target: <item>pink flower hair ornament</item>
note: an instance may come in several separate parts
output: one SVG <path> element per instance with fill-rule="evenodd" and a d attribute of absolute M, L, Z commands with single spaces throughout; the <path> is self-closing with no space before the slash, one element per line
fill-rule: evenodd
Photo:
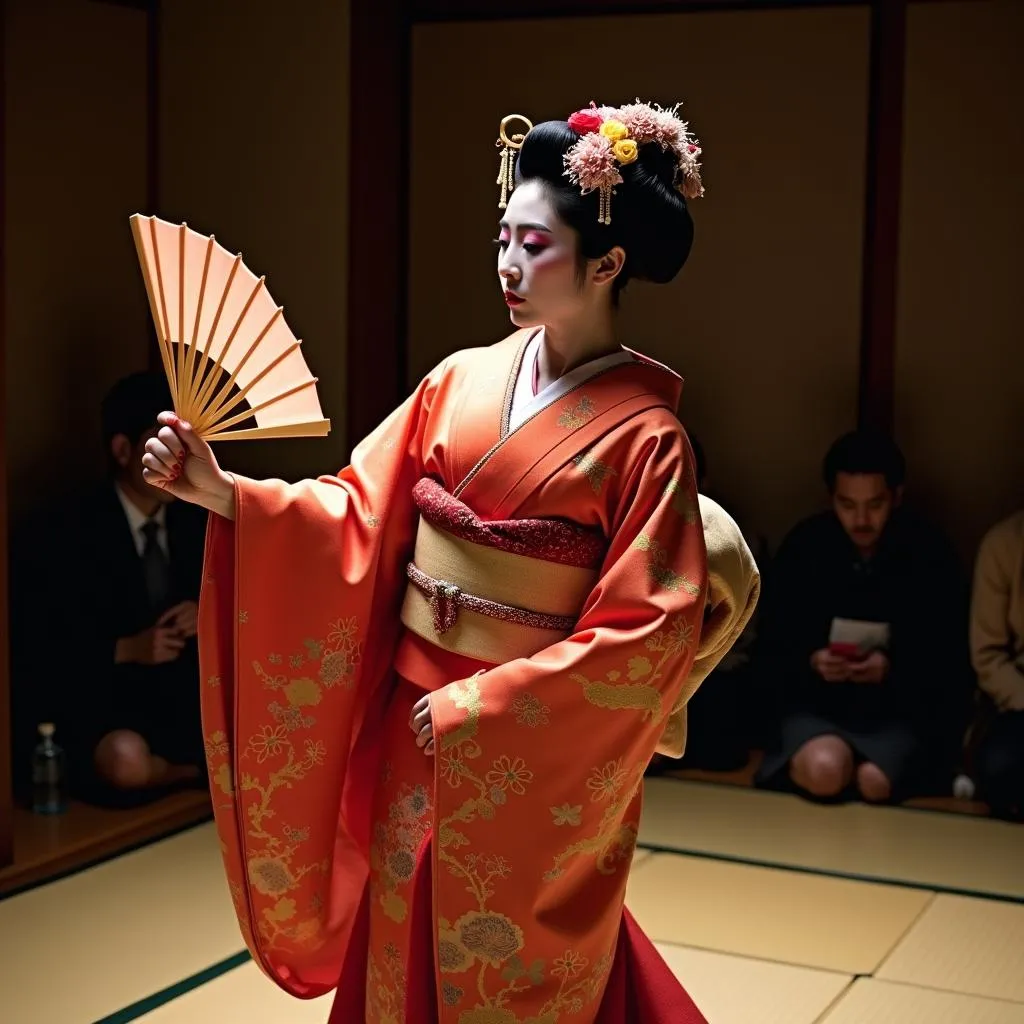
<path fill-rule="evenodd" d="M 675 186 L 688 200 L 704 195 L 699 161 L 702 151 L 696 139 L 689 133 L 688 124 L 678 117 L 678 106 L 668 109 L 638 101 L 620 108 L 598 107 L 592 102 L 589 109 L 577 111 L 567 119 L 568 125 L 581 136 L 565 155 L 566 176 L 586 194 L 596 190 L 600 194 L 599 223 L 610 224 L 610 204 L 616 186 L 623 183 L 620 168 L 636 161 L 641 146 L 652 142 L 673 153 L 677 164 Z"/>

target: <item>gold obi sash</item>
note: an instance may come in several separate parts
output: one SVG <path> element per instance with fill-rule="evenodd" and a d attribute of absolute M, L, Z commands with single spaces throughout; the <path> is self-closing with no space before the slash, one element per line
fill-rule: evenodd
<path fill-rule="evenodd" d="M 400 618 L 407 629 L 445 650 L 494 664 L 531 656 L 571 635 L 585 601 L 597 580 L 597 571 L 509 551 L 456 536 L 420 515 L 413 560 L 407 568 L 408 584 Z"/>
<path fill-rule="evenodd" d="M 524 520 L 483 524 L 471 511 L 432 480 L 422 480 L 413 491 L 421 516 L 400 619 L 409 631 L 444 650 L 495 665 L 530 656 L 570 636 L 597 578 L 604 540 L 560 522 Z M 752 616 L 760 595 L 760 572 L 736 522 L 718 504 L 700 494 L 699 505 L 707 554 L 708 593 L 696 657 L 674 704 L 667 714 L 656 751 L 679 758 L 685 750 L 687 701 L 738 639 Z"/>

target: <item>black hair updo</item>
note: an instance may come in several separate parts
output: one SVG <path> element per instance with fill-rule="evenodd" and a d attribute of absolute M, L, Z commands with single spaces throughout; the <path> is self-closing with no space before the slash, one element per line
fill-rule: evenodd
<path fill-rule="evenodd" d="M 677 178 L 677 160 L 672 152 L 651 141 L 640 146 L 636 161 L 619 168 L 624 183 L 616 186 L 611 202 L 611 224 L 599 223 L 599 192 L 585 194 L 567 178 L 564 157 L 581 137 L 566 121 L 549 121 L 537 125 L 525 136 L 516 164 L 516 185 L 532 181 L 542 182 L 559 217 L 579 234 L 579 263 L 600 258 L 618 245 L 627 253 L 624 265 L 615 282 L 616 295 L 632 278 L 665 284 L 674 278 L 685 264 L 692 246 L 694 229 L 686 200 L 674 183 Z"/>

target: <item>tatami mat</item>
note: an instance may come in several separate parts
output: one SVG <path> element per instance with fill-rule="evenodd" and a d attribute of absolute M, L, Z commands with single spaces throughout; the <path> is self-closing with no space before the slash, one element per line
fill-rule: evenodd
<path fill-rule="evenodd" d="M 88 1024 L 228 957 L 243 946 L 226 885 L 216 835 L 210 823 L 67 878 L 0 902 L 0 932 L 5 950 L 0 960 L 0 990 L 3 994 L 3 1024 L 35 1024 L 42 1021 L 64 1024 Z"/>
<path fill-rule="evenodd" d="M 697 947 L 850 974 L 872 973 L 934 897 L 928 892 L 674 855 L 656 855 L 632 872 L 626 900 L 641 926 L 657 941 Z"/>
<path fill-rule="evenodd" d="M 963 892 L 1007 896 L 1024 900 L 1024 828 L 1011 823 L 954 814 L 872 806 L 856 803 L 834 806 L 819 805 L 791 795 L 734 787 L 653 777 L 645 782 L 645 803 L 639 842 L 674 850 L 715 855 L 763 864 L 794 867 Z"/>
<path fill-rule="evenodd" d="M 332 993 L 314 1000 L 301 1000 L 289 995 L 263 975 L 257 966 L 249 962 L 137 1019 L 142 1024 L 263 1024 L 324 1024 L 328 1019 L 333 999 Z"/>
<path fill-rule="evenodd" d="M 1024 1005 L 868 979 L 859 979 L 828 1014 L 822 1018 L 821 1024 L 1024 1024 Z"/>
<path fill-rule="evenodd" d="M 626 899 L 632 911 L 713 1024 L 1024 1024 L 1024 909 L 1021 905 L 720 860 L 640 850 L 635 858 Z M 213 825 L 205 825 L 0 903 L 0 928 L 6 952 L 0 963 L 3 1024 L 91 1024 L 219 964 L 242 949 Z M 688 830 L 702 842 L 760 852 L 806 863 L 845 857 L 833 833 L 840 830 L 853 849 L 917 870 L 926 862 L 920 832 L 937 842 L 932 822 L 944 816 L 907 812 L 913 828 L 883 823 L 885 810 L 866 808 L 881 839 L 846 808 L 823 808 L 767 793 L 732 793 L 724 788 L 671 783 L 649 789 L 645 828 L 678 838 Z M 325 1024 L 332 997 L 310 1002 L 290 998 L 247 962 L 137 1018 L 150 1024 Z M 948 847 L 936 851 L 930 870 L 938 871 L 944 858 L 957 862 L 960 853 Z M 980 842 L 971 855 L 981 868 L 989 864 L 991 848 Z M 895 847 L 906 841 L 918 849 L 918 865 Z M 851 976 L 873 973 L 881 980 L 850 981 Z"/>
<path fill-rule="evenodd" d="M 712 1024 L 804 1024 L 813 1024 L 851 981 L 847 976 L 698 950 L 659 946 L 661 953 Z M 324 1024 L 329 1014 L 332 997 L 328 995 L 312 1001 L 295 1000 L 266 979 L 252 961 L 137 1019 L 142 1024 L 226 1024 L 240 1020 L 248 1024 Z"/>
<path fill-rule="evenodd" d="M 878 977 L 934 988 L 1024 1003 L 1024 906 L 968 898 L 939 895 L 895 949 L 878 972 Z"/>
<path fill-rule="evenodd" d="M 659 944 L 657 948 L 711 1024 L 813 1024 L 853 980 L 847 975 L 793 966 L 703 950 Z"/>

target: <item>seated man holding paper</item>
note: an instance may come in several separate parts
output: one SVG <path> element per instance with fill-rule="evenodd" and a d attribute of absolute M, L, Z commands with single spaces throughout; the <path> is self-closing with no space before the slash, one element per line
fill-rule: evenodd
<path fill-rule="evenodd" d="M 896 444 L 885 436 L 852 432 L 834 443 L 825 460 L 824 473 L 833 508 L 798 525 L 782 543 L 765 586 L 761 626 L 760 667 L 779 704 L 778 747 L 767 754 L 759 780 L 766 784 L 788 780 L 807 795 L 834 799 L 855 789 L 864 799 L 877 802 L 909 796 L 953 771 L 953 759 L 962 734 L 967 693 L 966 581 L 951 549 L 942 536 L 901 507 L 906 463 Z"/>

